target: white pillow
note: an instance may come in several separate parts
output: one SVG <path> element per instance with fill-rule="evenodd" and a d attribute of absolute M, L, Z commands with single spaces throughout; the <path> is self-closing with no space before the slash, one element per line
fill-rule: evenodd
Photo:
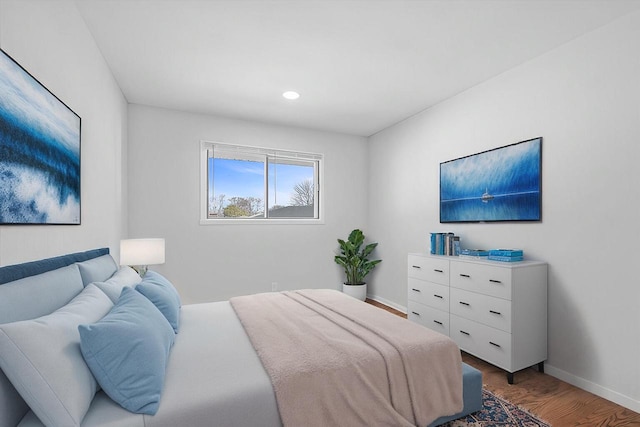
<path fill-rule="evenodd" d="M 79 426 L 89 407 L 97 388 L 97 383 L 81 355 L 78 325 L 97 322 L 109 312 L 113 305 L 110 299 L 97 287 L 89 285 L 65 306 L 48 315 L 39 318 L 0 325 L 0 367 L 33 411 L 45 425 L 60 426 Z"/>
<path fill-rule="evenodd" d="M 118 266 L 112 257 L 108 254 L 88 260 L 76 263 L 78 265 L 83 282 L 85 286 L 93 282 L 107 280 L 118 270 Z"/>
<path fill-rule="evenodd" d="M 125 286 L 132 287 L 140 283 L 143 280 L 135 270 L 128 266 L 122 266 L 111 278 L 103 282 L 94 282 L 93 284 L 103 291 L 111 299 L 114 304 L 118 301 L 122 290 Z"/>

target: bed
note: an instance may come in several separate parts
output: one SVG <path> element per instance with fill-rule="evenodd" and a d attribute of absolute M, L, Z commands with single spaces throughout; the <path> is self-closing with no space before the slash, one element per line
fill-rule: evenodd
<path fill-rule="evenodd" d="M 71 403 L 64 408 L 49 407 L 49 397 L 33 397 L 35 380 L 29 366 L 18 372 L 9 363 L 6 348 L 14 344 L 11 340 L 12 326 L 17 340 L 24 339 L 29 347 L 32 328 L 25 335 L 17 326 L 38 324 L 77 303 L 87 293 L 104 300 L 102 293 L 109 295 L 110 287 L 122 277 L 132 278 L 126 267 L 119 267 L 104 248 L 0 268 L 0 355 L 0 427 L 58 425 L 144 427 L 185 426 L 282 426 L 287 410 L 276 397 L 274 381 L 267 372 L 270 368 L 261 358 L 263 350 L 254 348 L 257 342 L 248 335 L 252 320 L 238 317 L 241 305 L 251 311 L 254 299 L 185 305 L 179 309 L 180 330 L 171 339 L 170 351 L 167 355 L 161 396 L 154 415 L 131 412 L 115 402 L 99 386 L 87 387 L 79 392 L 75 389 L 91 379 L 82 359 L 78 359 L 78 344 L 71 336 L 69 345 L 59 350 L 66 355 L 73 351 L 76 358 L 63 361 L 47 359 L 49 348 L 45 346 L 39 355 L 45 371 L 61 384 L 59 393 Z M 450 375 L 459 375 L 462 391 L 458 404 L 459 413 L 448 409 L 431 417 L 428 423 L 417 424 L 435 426 L 481 409 L 481 373 L 460 361 L 460 367 Z M 324 308 L 324 300 L 336 300 L 338 305 L 361 304 L 369 309 L 374 308 L 355 300 L 348 299 L 336 291 L 284 293 L 281 299 L 305 299 L 305 304 L 323 306 L 314 310 L 334 311 Z M 447 375 L 440 373 L 435 387 L 424 395 L 447 395 Z M 100 320 L 113 304 L 104 308 L 87 310 L 85 324 Z M 378 422 L 368 419 L 358 425 L 414 425 L 413 421 L 400 423 Z M 307 402 L 300 400 L 301 409 L 323 407 L 321 401 Z M 155 363 L 155 354 L 146 354 L 143 365 Z M 329 314 L 335 317 L 343 317 L 339 310 Z M 55 339 L 43 334 L 42 342 Z M 306 377 L 309 373 L 301 373 L 297 378 Z M 351 422 L 335 425 L 356 425 Z M 284 425 L 301 425 L 289 422 Z M 260 325 L 259 319 L 252 324 Z M 55 413 L 50 419 L 48 412 Z"/>

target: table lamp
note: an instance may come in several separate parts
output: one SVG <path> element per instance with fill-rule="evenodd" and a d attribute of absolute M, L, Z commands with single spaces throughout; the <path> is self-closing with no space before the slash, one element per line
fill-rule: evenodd
<path fill-rule="evenodd" d="M 129 239 L 121 240 L 120 245 L 120 265 L 127 265 L 131 267 L 139 273 L 141 277 L 145 275 L 148 266 L 153 265 L 164 264 L 165 260 L 165 238 L 146 238 L 144 239 Z"/>

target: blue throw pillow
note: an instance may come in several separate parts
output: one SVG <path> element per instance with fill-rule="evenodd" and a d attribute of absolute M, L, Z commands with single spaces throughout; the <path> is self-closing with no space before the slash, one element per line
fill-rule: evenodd
<path fill-rule="evenodd" d="M 173 330 L 155 306 L 143 296 L 131 288 L 125 286 L 117 302 L 105 317 L 93 324 L 79 326 L 81 352 L 86 362 L 97 381 L 108 396 L 124 408 L 132 412 L 152 415 L 157 412 L 164 384 L 165 372 L 170 350 L 175 338 Z"/>
<path fill-rule="evenodd" d="M 179 295 L 175 288 L 170 281 L 158 273 L 153 271 L 147 271 L 141 282 L 134 288 L 139 292 L 150 300 L 160 311 L 165 317 L 176 333 L 178 332 L 179 326 L 180 309 L 181 303 Z"/>

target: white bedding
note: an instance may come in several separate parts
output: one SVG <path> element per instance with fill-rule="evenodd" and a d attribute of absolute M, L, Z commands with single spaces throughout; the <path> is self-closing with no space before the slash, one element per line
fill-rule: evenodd
<path fill-rule="evenodd" d="M 228 302 L 183 305 L 181 310 L 180 331 L 176 338 L 167 369 L 167 375 L 159 411 L 155 416 L 133 414 L 123 409 L 100 392 L 96 396 L 81 426 L 120 427 L 232 427 L 245 427 L 249 426 L 272 427 L 281 426 L 274 393 L 270 381 L 243 328 Z M 33 413 L 29 411 L 18 427 L 42 427 L 43 425 Z"/>

